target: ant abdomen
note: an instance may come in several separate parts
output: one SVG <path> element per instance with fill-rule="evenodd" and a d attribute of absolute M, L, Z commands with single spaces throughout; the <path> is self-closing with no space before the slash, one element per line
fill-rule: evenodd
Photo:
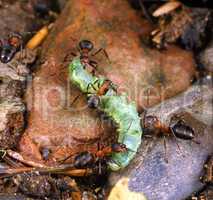
<path fill-rule="evenodd" d="M 171 128 L 176 137 L 182 139 L 187 140 L 191 140 L 193 139 L 195 135 L 194 131 L 190 126 L 186 125 L 183 121 L 179 120 L 176 124 L 174 124 Z"/>
<path fill-rule="evenodd" d="M 89 108 L 98 108 L 100 101 L 99 97 L 97 95 L 93 95 L 91 96 L 87 99 L 87 103 Z"/>
<path fill-rule="evenodd" d="M 74 159 L 74 166 L 77 168 L 85 168 L 90 167 L 94 164 L 95 160 L 94 156 L 89 152 L 85 151 L 86 152 L 82 152 L 77 155 Z"/>

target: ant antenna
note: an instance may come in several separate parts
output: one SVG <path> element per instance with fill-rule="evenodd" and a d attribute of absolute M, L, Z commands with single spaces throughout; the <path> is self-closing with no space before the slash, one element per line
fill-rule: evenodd
<path fill-rule="evenodd" d="M 80 97 L 84 94 L 83 93 L 78 95 L 77 95 L 71 103 L 70 105 L 72 108 L 73 105 L 79 98 Z"/>
<path fill-rule="evenodd" d="M 163 139 L 165 152 L 165 160 L 167 164 L 168 162 L 167 149 L 166 141 L 166 137 L 164 135 Z"/>
<path fill-rule="evenodd" d="M 111 64 L 111 61 L 108 54 L 104 48 L 101 48 L 99 49 L 94 53 L 91 55 L 94 56 L 100 53 L 101 52 L 103 52 L 105 57 L 106 57 L 109 63 Z"/>

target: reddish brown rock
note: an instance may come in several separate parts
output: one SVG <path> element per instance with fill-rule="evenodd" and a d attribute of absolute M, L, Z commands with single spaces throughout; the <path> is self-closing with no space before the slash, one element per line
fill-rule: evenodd
<path fill-rule="evenodd" d="M 72 107 L 71 103 L 76 96 L 82 93 L 71 84 L 68 78 L 67 63 L 64 62 L 64 58 L 71 52 L 76 50 L 76 46 L 81 39 L 88 39 L 94 42 L 95 47 L 94 51 L 100 48 L 105 48 L 110 56 L 111 63 L 101 54 L 95 57 L 99 64 L 98 73 L 104 75 L 109 78 L 119 86 L 119 90 L 127 92 L 132 98 L 137 101 L 139 110 L 147 104 L 147 99 L 146 94 L 149 88 L 149 106 L 164 99 L 173 96 L 187 88 L 190 84 L 194 71 L 194 63 L 191 53 L 180 49 L 174 46 L 169 47 L 168 50 L 160 52 L 149 48 L 141 44 L 141 37 L 143 37 L 152 29 L 146 20 L 141 20 L 129 6 L 127 2 L 122 0 L 118 1 L 104 1 L 81 0 L 79 1 L 69 1 L 64 11 L 54 27 L 52 33 L 48 38 L 43 48 L 43 58 L 46 62 L 38 68 L 31 85 L 29 85 L 26 96 L 29 112 L 29 121 L 28 128 L 26 133 L 40 146 L 46 146 L 52 148 L 53 154 L 58 151 L 61 158 L 68 152 L 82 151 L 90 147 L 93 150 L 97 148 L 97 140 L 110 134 L 109 127 L 103 129 L 100 123 L 98 113 L 87 108 L 85 96 L 81 96 Z"/>
<path fill-rule="evenodd" d="M 3 1 L 1 6 L 0 4 L 0 35 L 1 39 L 8 35 L 11 32 L 19 32 L 24 34 L 25 35 L 26 35 L 26 31 L 30 31 L 31 27 L 32 27 L 33 21 L 35 18 L 33 14 L 27 10 L 23 9 L 22 5 L 23 7 L 24 2 L 20 1 L 14 1 L 10 3 L 9 1 Z"/>

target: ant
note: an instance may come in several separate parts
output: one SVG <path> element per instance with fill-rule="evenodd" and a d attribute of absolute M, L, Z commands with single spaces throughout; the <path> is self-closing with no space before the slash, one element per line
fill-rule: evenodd
<path fill-rule="evenodd" d="M 95 75 L 95 71 L 97 70 L 97 65 L 98 65 L 96 61 L 90 59 L 90 57 L 92 57 L 96 55 L 101 52 L 103 52 L 105 56 L 108 60 L 110 63 L 110 61 L 109 57 L 105 49 L 103 48 L 98 49 L 95 53 L 91 53 L 91 52 L 94 48 L 94 46 L 92 42 L 88 40 L 81 40 L 79 43 L 77 48 L 80 54 L 80 58 L 82 65 L 83 63 L 84 69 L 87 69 L 91 74 Z M 73 56 L 78 56 L 75 53 L 71 52 L 72 57 Z M 65 61 L 67 59 L 68 55 L 65 57 Z"/>
<path fill-rule="evenodd" d="M 119 143 L 115 143 L 110 146 L 105 147 L 102 149 L 93 154 L 87 151 L 83 152 L 82 152 L 76 156 L 74 160 L 74 164 L 76 168 L 95 167 L 96 169 L 96 164 L 98 164 L 98 174 L 101 174 L 102 172 L 102 164 L 106 164 L 107 159 L 111 159 L 108 157 L 113 153 L 118 153 L 127 152 L 128 149 L 125 144 Z"/>
<path fill-rule="evenodd" d="M 209 156 L 205 164 L 204 165 L 204 169 L 205 173 L 204 174 L 202 178 L 201 176 L 201 180 L 204 184 L 205 183 L 212 185 L 213 185 L 213 156 Z"/>
<path fill-rule="evenodd" d="M 127 152 L 128 150 L 128 149 L 125 144 L 119 143 L 113 143 L 112 145 L 105 147 L 101 149 L 98 148 L 97 152 L 93 153 L 86 151 L 80 153 L 75 156 L 74 160 L 74 164 L 75 168 L 81 169 L 88 168 L 92 168 L 96 167 L 97 162 L 99 166 L 99 173 L 100 175 L 101 173 L 101 166 L 100 166 L 102 163 L 106 163 L 106 160 L 110 158 L 107 158 L 113 153 L 118 153 Z M 62 161 L 64 162 L 72 156 L 69 156 Z"/>
<path fill-rule="evenodd" d="M 89 96 L 87 100 L 88 106 L 90 108 L 97 108 L 100 102 L 100 98 L 99 97 L 106 94 L 109 89 L 111 89 L 117 93 L 117 88 L 113 84 L 111 80 L 105 80 L 103 84 L 102 85 L 102 86 L 97 85 L 99 89 L 98 89 L 96 94 L 94 95 Z M 95 81 L 93 84 L 89 84 L 88 87 L 89 89 L 90 85 L 95 91 L 97 89 L 93 85 L 97 83 Z"/>
<path fill-rule="evenodd" d="M 91 94 L 88 92 L 86 93 L 89 95 L 87 99 L 87 104 L 89 108 L 98 108 L 98 106 L 100 103 L 100 99 L 99 97 L 106 94 L 109 89 L 111 89 L 116 93 L 117 93 L 117 89 L 115 85 L 113 84 L 111 80 L 105 80 L 104 82 L 100 87 L 98 80 L 96 81 L 92 84 L 88 84 L 87 88 L 87 92 L 89 90 L 89 86 L 90 87 L 94 88 L 92 89 L 97 91 L 96 94 Z M 73 105 L 81 95 L 79 95 L 72 101 L 71 105 Z M 98 85 L 98 89 L 96 88 L 95 87 L 96 82 Z"/>
<path fill-rule="evenodd" d="M 161 123 L 159 119 L 155 116 L 149 115 L 144 118 L 144 125 L 143 123 L 145 133 L 149 134 L 150 132 L 154 132 L 156 136 L 157 135 L 162 135 L 162 134 L 167 136 L 171 135 L 171 134 L 177 138 L 185 140 L 190 140 L 194 139 L 195 134 L 193 129 L 188 125 L 186 124 L 184 120 L 176 118 L 176 117 L 171 118 L 169 126 L 164 125 L 166 124 Z"/>
<path fill-rule="evenodd" d="M 7 63 L 11 61 L 15 55 L 22 47 L 23 43 L 23 39 L 21 35 L 17 33 L 13 33 L 9 35 L 7 39 L 1 40 L 0 41 L 0 61 L 3 63 Z"/>
<path fill-rule="evenodd" d="M 175 116 L 170 119 L 170 123 L 169 126 L 167 126 L 161 122 L 160 121 L 157 117 L 152 115 L 147 115 L 149 116 L 145 116 L 143 120 L 143 124 L 144 132 L 146 136 L 150 136 L 150 133 L 154 134 L 156 136 L 163 136 L 164 140 L 164 144 L 165 150 L 166 152 L 166 142 L 165 138 L 169 136 L 172 136 L 176 138 L 177 139 L 178 138 L 184 140 L 189 140 L 193 141 L 198 144 L 200 143 L 198 142 L 193 140 L 195 136 L 195 133 L 193 129 L 188 125 L 186 123 L 183 119 L 181 119 L 176 116 Z M 180 151 L 180 148 L 176 140 L 176 143 Z M 166 162 L 168 162 L 168 159 L 166 159 Z"/>

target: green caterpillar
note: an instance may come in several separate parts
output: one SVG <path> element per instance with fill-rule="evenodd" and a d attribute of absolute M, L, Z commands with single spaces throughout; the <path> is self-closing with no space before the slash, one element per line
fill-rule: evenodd
<path fill-rule="evenodd" d="M 116 171 L 123 168 L 127 166 L 134 157 L 141 142 L 142 131 L 140 123 L 140 119 L 137 112 L 135 102 L 128 103 L 126 94 L 117 95 L 113 87 L 110 87 L 107 92 L 99 97 L 100 100 L 99 109 L 108 115 L 118 126 L 117 130 L 118 134 L 118 142 L 126 145 L 128 150 L 126 152 L 118 153 L 113 153 L 111 157 L 111 161 L 108 162 L 108 165 L 111 170 Z M 69 76 L 71 81 L 78 87 L 79 87 L 82 92 L 87 93 L 88 96 L 97 94 L 97 92 L 107 79 L 103 77 L 98 77 L 94 76 L 85 70 L 83 65 L 79 57 L 75 57 L 72 61 L 69 66 Z M 94 87 L 89 87 L 92 85 Z"/>

